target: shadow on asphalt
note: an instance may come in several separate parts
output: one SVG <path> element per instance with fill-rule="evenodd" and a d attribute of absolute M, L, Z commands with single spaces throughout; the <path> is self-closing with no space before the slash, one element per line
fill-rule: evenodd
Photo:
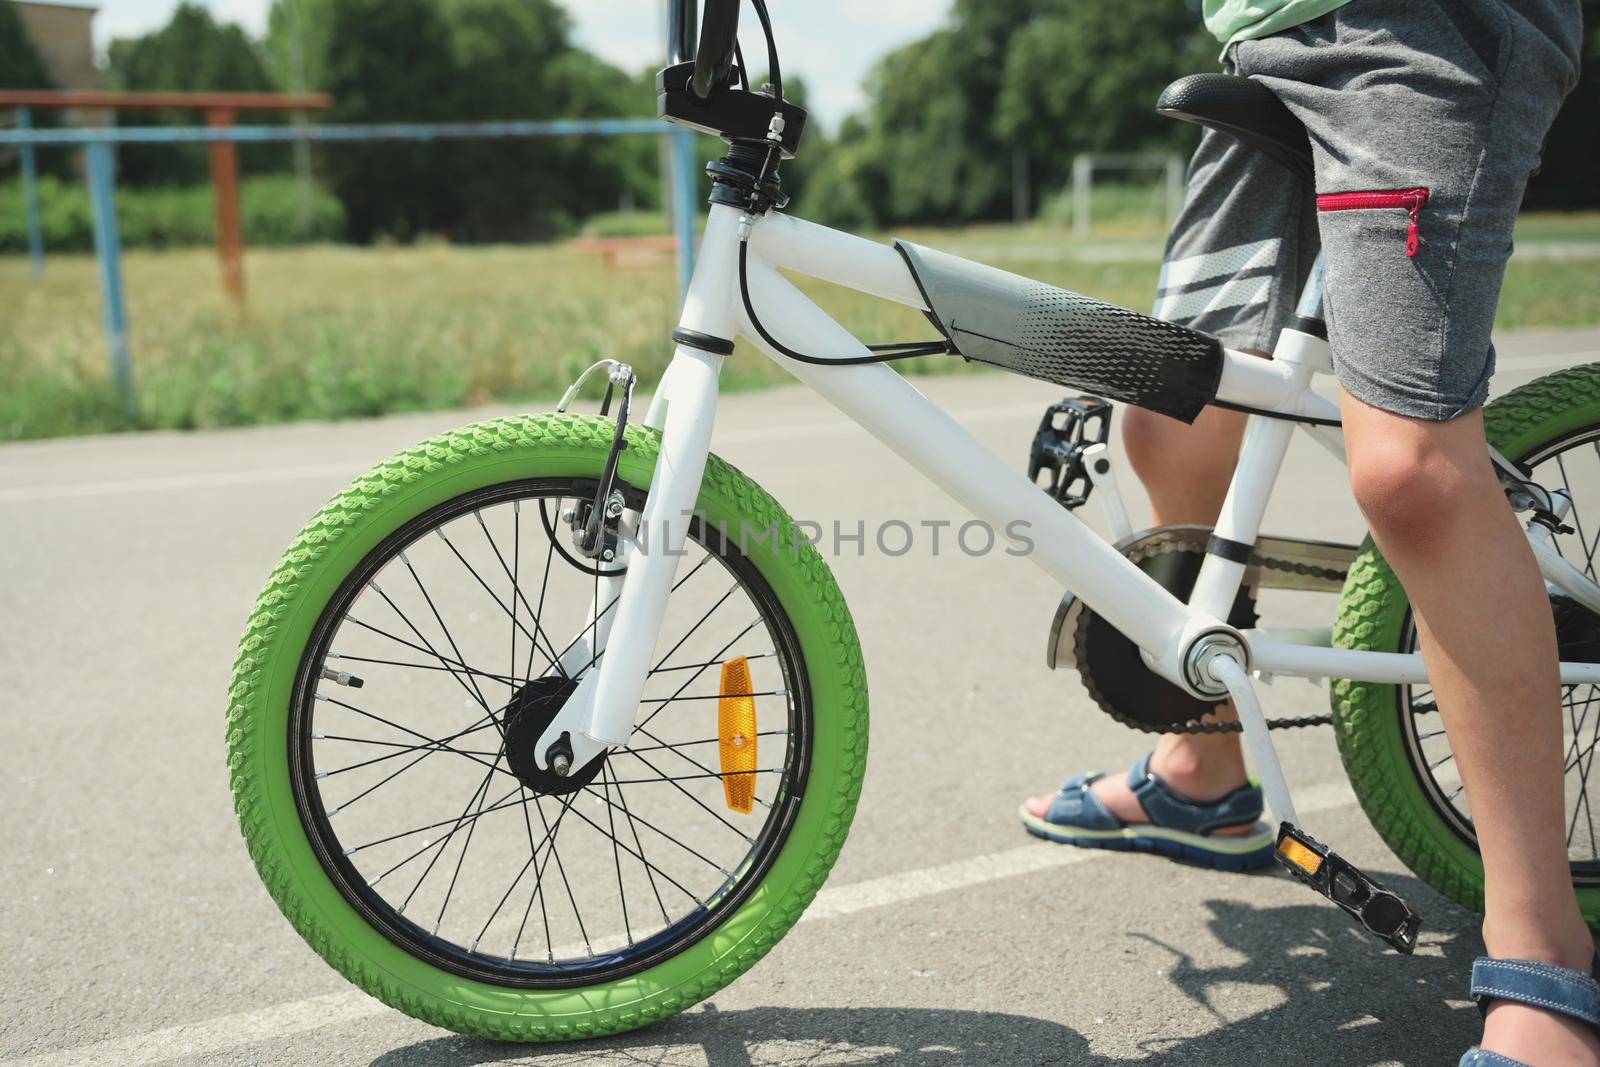
<path fill-rule="evenodd" d="M 712 1003 L 652 1027 L 607 1039 L 567 1045 L 507 1045 L 456 1036 L 431 1039 L 379 1056 L 372 1067 L 496 1064 L 556 1067 L 596 1062 L 682 1067 L 793 1064 L 930 1067 L 1039 1065 L 1199 1064 L 1452 1065 L 1478 1034 L 1478 1013 L 1464 1002 L 1467 979 L 1478 948 L 1476 917 L 1443 901 L 1413 878 L 1384 874 L 1385 883 L 1425 908 L 1426 954 L 1406 959 L 1383 947 L 1332 906 L 1315 903 L 1261 909 L 1230 898 L 1205 901 L 1210 932 L 1239 962 L 1216 966 L 1199 965 L 1184 949 L 1145 932 L 1130 931 L 1128 937 L 1168 953 L 1172 960 L 1163 1000 L 1175 990 L 1195 1006 L 1175 1019 L 1172 1035 L 1154 1032 L 1136 1040 L 1140 1053 L 1126 1059 L 1096 1055 L 1082 1035 L 1058 1023 L 1022 1015 L 954 1009 L 872 1008 L 768 1008 L 722 1012 Z M 1277 991 L 1277 1005 L 1229 1023 L 1222 988 Z M 1073 980 L 1057 980 L 1067 997 Z"/>

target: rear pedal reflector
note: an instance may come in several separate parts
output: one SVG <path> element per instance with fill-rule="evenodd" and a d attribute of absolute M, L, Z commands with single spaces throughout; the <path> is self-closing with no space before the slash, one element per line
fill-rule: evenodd
<path fill-rule="evenodd" d="M 740 814 L 749 814 L 753 811 L 757 758 L 757 731 L 756 706 L 747 658 L 741 656 L 723 663 L 718 709 L 718 731 L 720 766 L 726 802 L 729 809 Z"/>
<path fill-rule="evenodd" d="M 1356 919 L 1370 932 L 1403 954 L 1412 954 L 1416 944 L 1422 918 L 1397 895 L 1388 890 L 1327 847 L 1285 821 L 1279 828 L 1275 854 L 1278 862 L 1299 880 L 1331 900 Z"/>

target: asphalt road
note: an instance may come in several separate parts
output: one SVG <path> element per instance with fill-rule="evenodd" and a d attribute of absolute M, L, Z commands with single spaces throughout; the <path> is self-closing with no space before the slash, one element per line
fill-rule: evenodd
<path fill-rule="evenodd" d="M 1085 769 L 1123 767 L 1150 744 L 1093 710 L 1075 675 L 1048 672 L 1041 657 L 1058 590 L 1025 562 L 916 546 L 902 557 L 844 551 L 832 561 L 860 629 L 872 690 L 871 760 L 854 833 L 814 910 L 762 963 L 710 1002 L 648 1030 L 576 1047 L 511 1047 L 466 1039 L 419 1024 L 351 989 L 297 938 L 258 882 L 237 831 L 223 764 L 222 716 L 234 645 L 263 579 L 304 518 L 351 476 L 396 448 L 485 412 L 455 412 L 341 424 L 56 441 L 0 447 L 0 668 L 5 679 L 0 770 L 4 847 L 0 852 L 0 1063 L 755 1064 L 1452 1063 L 1477 1032 L 1464 989 L 1477 944 L 1474 918 L 1421 887 L 1382 846 L 1353 801 L 1327 730 L 1280 734 L 1283 755 L 1310 829 L 1411 898 L 1427 923 L 1415 958 L 1388 954 L 1327 905 L 1284 877 L 1201 872 L 1148 857 L 1079 852 L 1027 839 L 1013 815 L 1020 798 Z M 905 466 L 809 394 L 785 389 L 724 399 L 714 448 L 763 484 L 796 515 L 825 523 L 966 518 Z M 918 383 L 1003 455 L 1021 463 L 1040 411 L 1060 390 L 1016 378 L 972 375 Z M 1270 531 L 1354 540 L 1362 530 L 1335 464 L 1310 442 L 1297 442 L 1266 524 Z M 1513 339 L 1502 345 L 1501 389 L 1567 363 L 1600 359 L 1600 331 Z M 1265 691 L 1272 714 L 1316 714 L 1326 705 L 1321 689 L 1286 680 Z M 1325 624 L 1332 603 L 1286 597 L 1267 606 L 1284 624 Z M 993 747 L 977 725 L 999 722 L 1011 740 Z"/>

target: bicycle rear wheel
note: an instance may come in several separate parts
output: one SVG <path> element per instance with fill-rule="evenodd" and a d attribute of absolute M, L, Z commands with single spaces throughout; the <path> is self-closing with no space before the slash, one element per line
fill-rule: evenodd
<path fill-rule="evenodd" d="M 1483 905 L 1483 873 L 1469 806 L 1430 686 L 1391 686 L 1338 679 L 1331 687 L 1337 742 L 1350 780 L 1370 821 L 1398 857 L 1422 879 L 1449 898 L 1481 912 Z M 1487 438 L 1504 456 L 1525 466 L 1537 484 L 1572 493 L 1571 533 L 1556 536 L 1561 553 L 1593 579 L 1600 547 L 1600 365 L 1587 365 L 1547 375 L 1491 403 L 1485 411 Z M 1600 784 L 1594 757 L 1600 750 L 1600 686 L 1563 686 L 1568 849 L 1573 881 L 1582 910 L 1591 925 L 1600 924 Z M 1417 651 L 1417 634 L 1408 600 L 1395 575 L 1369 538 L 1349 571 L 1334 635 L 1337 647 L 1377 651 Z M 1564 597 L 1552 599 L 1564 659 L 1600 659 L 1600 619 Z"/>
<path fill-rule="evenodd" d="M 532 752 L 543 729 L 598 658 L 589 643 L 614 606 L 613 569 L 579 556 L 566 514 L 591 499 L 610 445 L 611 422 L 567 416 L 533 416 L 475 425 L 419 445 L 357 481 L 308 523 L 266 587 L 240 648 L 229 716 L 230 769 L 242 828 L 263 879 L 292 924 L 325 959 L 366 991 L 409 1014 L 463 1033 L 516 1041 L 576 1037 L 626 1030 L 683 1009 L 739 976 L 786 932 L 820 886 L 842 843 L 858 795 L 865 753 L 866 701 L 859 651 L 848 614 L 825 565 L 769 496 L 720 460 L 710 462 L 631 743 L 561 780 L 539 769 Z M 642 507 L 659 439 L 650 431 L 632 431 L 619 473 L 630 507 Z M 748 679 L 746 717 L 731 727 L 719 715 L 722 665 L 738 658 Z"/>

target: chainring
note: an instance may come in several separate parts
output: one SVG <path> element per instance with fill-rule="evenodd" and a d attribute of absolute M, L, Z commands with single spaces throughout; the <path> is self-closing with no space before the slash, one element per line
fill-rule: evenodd
<path fill-rule="evenodd" d="M 1151 733 L 1196 733 L 1239 732 L 1238 722 L 1206 721 L 1223 701 L 1209 701 L 1193 696 L 1148 668 L 1137 646 L 1084 604 L 1068 595 L 1052 635 L 1051 653 L 1075 666 L 1093 702 L 1112 719 L 1128 727 Z M 1345 577 L 1344 560 L 1355 551 L 1353 546 L 1262 538 L 1250 562 L 1228 620 L 1238 630 L 1256 626 L 1255 595 L 1259 586 L 1312 589 L 1337 589 Z M 1169 526 L 1146 531 L 1119 542 L 1115 547 L 1180 600 L 1188 600 L 1204 560 L 1211 529 L 1197 526 Z M 1330 721 L 1327 715 L 1270 722 L 1273 727 L 1320 725 Z M 1269 541 L 1282 551 L 1264 552 Z"/>

